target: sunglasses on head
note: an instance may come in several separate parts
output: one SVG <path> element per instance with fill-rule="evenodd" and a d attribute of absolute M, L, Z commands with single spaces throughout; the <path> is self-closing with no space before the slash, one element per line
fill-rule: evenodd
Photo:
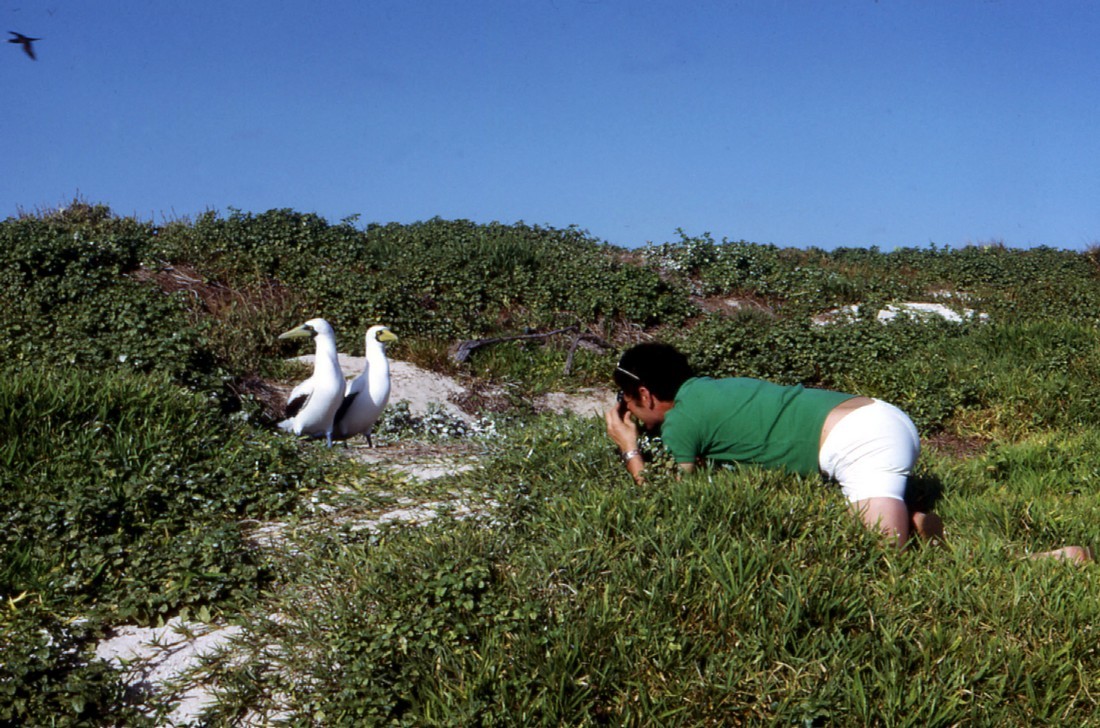
<path fill-rule="evenodd" d="M 620 366 L 616 366 L 616 370 L 628 376 L 636 381 L 641 382 L 641 380 L 639 376 L 627 370 Z"/>
<path fill-rule="evenodd" d="M 620 366 L 616 366 L 616 371 L 620 372 L 640 383 L 642 381 L 640 377 L 632 372 Z M 623 403 L 625 399 L 625 395 L 624 391 L 620 389 L 617 393 L 616 398 L 618 403 Z"/>

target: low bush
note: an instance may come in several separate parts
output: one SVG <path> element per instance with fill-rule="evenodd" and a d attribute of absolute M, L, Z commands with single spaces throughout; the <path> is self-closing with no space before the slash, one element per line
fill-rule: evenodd
<path fill-rule="evenodd" d="M 121 369 L 138 373 L 164 372 L 180 383 L 213 391 L 221 389 L 223 374 L 199 330 L 187 319 L 185 301 L 131 278 L 150 235 L 149 227 L 102 218 L 101 212 L 86 220 L 71 213 L 40 219 L 30 218 L 0 223 L 0 313 L 4 318 L 8 334 L 0 340 L 0 360 L 31 368 L 43 365 L 72 367 L 79 370 Z"/>
<path fill-rule="evenodd" d="M 268 577 L 260 554 L 243 543 L 242 521 L 287 513 L 305 482 L 321 473 L 301 462 L 292 442 L 254 431 L 240 420 L 227 420 L 215 403 L 161 376 L 109 371 L 101 373 L 43 369 L 4 372 L 0 380 L 0 449 L 4 485 L 0 490 L 0 576 L 0 594 L 36 593 L 68 610 L 107 609 L 112 620 L 156 620 L 190 607 L 214 610 L 241 605 L 254 598 Z"/>
<path fill-rule="evenodd" d="M 372 225 L 360 233 L 346 223 L 331 226 L 315 216 L 275 209 L 259 216 L 235 212 L 226 218 L 207 213 L 193 225 L 172 225 L 159 236 L 154 251 L 158 258 L 189 265 L 207 277 L 238 289 L 274 281 L 295 291 L 304 310 L 328 318 L 349 347 L 373 323 L 384 322 L 396 331 L 453 340 L 527 328 L 556 328 L 564 315 L 588 324 L 607 319 L 625 319 L 650 324 L 681 321 L 689 310 L 683 292 L 663 281 L 655 271 L 619 261 L 608 248 L 575 229 L 558 230 L 517 224 L 476 225 L 470 222 L 435 219 L 409 225 Z"/>

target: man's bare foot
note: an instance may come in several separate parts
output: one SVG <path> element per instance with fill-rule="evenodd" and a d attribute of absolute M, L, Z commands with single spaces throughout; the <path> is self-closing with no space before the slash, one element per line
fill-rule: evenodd
<path fill-rule="evenodd" d="M 1033 559 L 1053 558 L 1081 564 L 1092 562 L 1094 557 L 1090 548 L 1078 546 L 1069 546 L 1062 548 L 1050 551 L 1031 554 L 1028 558 Z"/>
<path fill-rule="evenodd" d="M 942 520 L 936 513 L 915 511 L 911 516 L 911 520 L 912 530 L 916 533 L 924 540 L 934 545 L 942 543 L 944 535 L 943 524 Z"/>

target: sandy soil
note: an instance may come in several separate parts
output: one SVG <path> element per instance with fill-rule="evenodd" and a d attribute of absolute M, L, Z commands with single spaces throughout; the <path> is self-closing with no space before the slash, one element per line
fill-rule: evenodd
<path fill-rule="evenodd" d="M 449 414 L 469 420 L 472 416 L 465 412 L 455 401 L 467 394 L 467 390 L 456 380 L 445 375 L 429 371 L 407 362 L 391 360 L 391 402 L 409 401 L 411 413 L 424 414 L 433 403 L 442 406 Z M 608 389 L 586 389 L 575 393 L 550 393 L 537 398 L 534 404 L 536 409 L 560 413 L 571 412 L 582 416 L 595 415 L 601 416 L 614 402 L 614 393 Z M 351 378 L 361 373 L 365 364 L 365 358 L 339 354 L 340 363 L 346 377 Z M 300 360 L 312 363 L 312 356 L 303 356 Z"/>

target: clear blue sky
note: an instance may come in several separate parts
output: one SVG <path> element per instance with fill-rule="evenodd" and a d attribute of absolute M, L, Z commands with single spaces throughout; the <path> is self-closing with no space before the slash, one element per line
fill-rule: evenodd
<path fill-rule="evenodd" d="M 1078 250 L 1100 242 L 1100 4 L 1091 0 L 668 0 L 395 0 L 327 2 L 264 0 L 0 0 L 1 29 L 40 37 L 33 62 L 15 44 L 0 44 L 1 217 L 61 206 L 76 197 L 155 222 L 234 208 L 255 213 L 282 206 L 336 220 L 359 214 L 359 225 L 439 217 L 580 227 L 611 243 L 630 247 L 679 239 L 675 231 L 785 246 L 958 246 L 999 240 L 1011 246 L 1047 245 Z"/>

